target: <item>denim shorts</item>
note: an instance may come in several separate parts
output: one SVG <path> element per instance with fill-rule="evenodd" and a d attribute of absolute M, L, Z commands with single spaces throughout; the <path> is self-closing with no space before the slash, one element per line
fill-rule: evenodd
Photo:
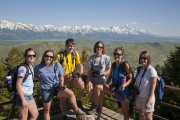
<path fill-rule="evenodd" d="M 43 103 L 48 103 L 52 101 L 53 100 L 53 96 L 57 96 L 58 92 L 58 90 L 56 89 L 51 89 L 47 90 L 45 89 L 41 89 L 41 94 Z"/>
<path fill-rule="evenodd" d="M 16 95 L 16 96 L 15 100 L 16 98 L 15 103 L 17 107 L 22 107 L 22 101 L 19 95 Z M 34 101 L 33 95 L 24 95 L 25 99 L 27 101 L 28 105 L 29 103 Z"/>

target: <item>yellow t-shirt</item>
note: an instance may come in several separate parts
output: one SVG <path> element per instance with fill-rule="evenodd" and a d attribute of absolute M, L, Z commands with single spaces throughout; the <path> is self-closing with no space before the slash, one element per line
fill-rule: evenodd
<path fill-rule="evenodd" d="M 62 63 L 62 67 L 64 68 L 66 74 L 70 73 L 75 71 L 75 63 L 78 64 L 82 63 L 81 62 L 80 56 L 79 55 L 77 51 L 75 51 L 76 55 L 76 62 L 74 59 L 74 64 L 72 64 L 72 59 L 71 54 L 68 54 L 67 57 L 68 60 L 68 64 L 67 65 L 65 53 L 64 51 L 64 67 Z M 60 62 L 60 54 L 58 54 L 57 57 L 56 62 Z"/>

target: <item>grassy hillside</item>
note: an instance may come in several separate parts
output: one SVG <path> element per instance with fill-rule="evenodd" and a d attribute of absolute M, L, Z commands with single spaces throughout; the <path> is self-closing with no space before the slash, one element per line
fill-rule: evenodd
<path fill-rule="evenodd" d="M 133 66 L 137 66 L 138 64 L 138 60 L 140 52 L 141 52 L 144 50 L 146 50 L 150 52 L 151 57 L 152 61 L 152 65 L 154 66 L 157 64 L 163 65 L 164 62 L 163 62 L 167 57 L 168 54 L 169 56 L 169 52 L 174 49 L 174 45 L 176 44 L 169 42 L 157 42 L 149 43 L 131 44 L 121 44 L 120 42 L 116 44 L 104 41 L 106 54 L 110 56 L 111 60 L 111 62 L 114 62 L 113 53 L 115 48 L 118 47 L 124 47 L 125 51 L 125 54 L 124 59 L 129 62 L 130 65 Z M 36 63 L 39 63 L 41 60 L 42 55 L 46 49 L 51 49 L 57 54 L 60 49 L 65 48 L 65 41 L 55 41 L 51 42 L 32 42 L 13 45 L 19 49 L 23 49 L 24 50 L 31 47 L 32 48 L 37 52 L 37 56 Z M 85 39 L 77 39 L 76 42 L 77 42 L 76 46 L 76 50 L 81 54 L 81 52 L 84 46 L 87 46 L 88 51 L 89 55 L 92 55 L 93 53 L 93 47 L 96 41 L 98 41 L 99 40 L 92 39 L 92 40 L 88 38 L 83 38 Z M 8 52 L 11 48 L 11 46 L 8 46 L 0 45 L 0 58 L 4 58 L 7 57 Z"/>

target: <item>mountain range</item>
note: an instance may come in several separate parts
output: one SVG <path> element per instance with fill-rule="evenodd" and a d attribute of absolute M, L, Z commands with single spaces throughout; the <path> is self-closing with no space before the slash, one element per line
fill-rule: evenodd
<path fill-rule="evenodd" d="M 71 26 L 55 27 L 51 25 L 47 25 L 39 26 L 27 23 L 15 23 L 4 20 L 0 20 L 0 40 L 24 40 L 43 39 L 60 39 L 75 38 L 84 37 L 97 39 L 101 39 L 120 40 L 141 40 L 146 39 L 146 40 L 163 38 L 153 33 L 149 32 L 145 30 L 138 28 L 133 28 L 127 25 L 123 26 L 113 26 L 109 28 L 103 28 L 105 27 L 100 28 L 96 28 L 91 26 Z"/>

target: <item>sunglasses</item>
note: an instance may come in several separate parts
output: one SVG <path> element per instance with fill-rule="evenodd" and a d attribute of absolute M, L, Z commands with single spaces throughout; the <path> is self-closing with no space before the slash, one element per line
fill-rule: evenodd
<path fill-rule="evenodd" d="M 36 55 L 26 55 L 29 57 L 36 57 Z"/>
<path fill-rule="evenodd" d="M 50 57 L 52 60 L 53 56 L 45 55 L 45 57 Z"/>
<path fill-rule="evenodd" d="M 117 56 L 121 56 L 123 54 L 113 53 L 114 56 L 119 55 Z"/>
<path fill-rule="evenodd" d="M 96 48 L 101 49 L 103 49 L 103 47 L 97 46 L 96 47 Z"/>
<path fill-rule="evenodd" d="M 140 59 L 147 60 L 149 58 L 141 58 L 140 56 Z"/>

